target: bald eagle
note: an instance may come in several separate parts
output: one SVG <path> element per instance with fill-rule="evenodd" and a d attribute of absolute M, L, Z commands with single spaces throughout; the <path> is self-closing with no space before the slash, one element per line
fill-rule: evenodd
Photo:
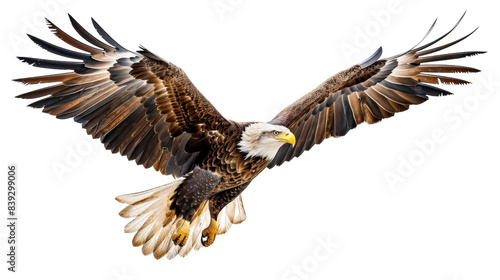
<path fill-rule="evenodd" d="M 19 99 L 40 99 L 29 105 L 61 119 L 73 118 L 94 138 L 99 138 L 107 150 L 124 156 L 147 168 L 151 167 L 165 175 L 173 175 L 176 180 L 163 186 L 136 193 L 118 196 L 117 200 L 128 205 L 118 214 L 126 218 L 133 218 L 125 227 L 125 232 L 134 233 L 133 246 L 142 246 L 143 255 L 153 254 L 155 258 L 185 256 L 192 250 L 213 244 L 216 236 L 225 233 L 231 225 L 241 223 L 246 217 L 241 194 L 258 174 L 267 168 L 282 165 L 330 137 L 340 137 L 363 122 L 373 124 L 408 109 L 410 105 L 423 103 L 430 96 L 448 95 L 452 93 L 429 84 L 468 84 L 466 80 L 438 75 L 434 73 L 462 73 L 480 71 L 470 67 L 429 63 L 476 55 L 484 52 L 474 51 L 440 54 L 433 54 L 465 39 L 475 31 L 455 41 L 437 47 L 429 48 L 452 32 L 463 17 L 449 32 L 429 43 L 381 60 L 381 47 L 366 60 L 334 75 L 282 111 L 269 122 L 236 122 L 226 118 L 203 96 L 180 68 L 143 47 L 136 52 L 128 50 L 119 44 L 92 19 L 93 25 L 104 41 L 97 38 L 82 27 L 73 17 L 69 16 L 72 26 L 86 42 L 76 40 L 47 19 L 48 28 L 61 40 L 81 51 L 65 49 L 28 34 L 31 40 L 47 51 L 73 60 L 61 61 L 24 57 L 18 58 L 32 66 L 71 71 L 63 73 L 14 80 L 27 84 L 53 83 L 57 84 L 19 95 Z"/>

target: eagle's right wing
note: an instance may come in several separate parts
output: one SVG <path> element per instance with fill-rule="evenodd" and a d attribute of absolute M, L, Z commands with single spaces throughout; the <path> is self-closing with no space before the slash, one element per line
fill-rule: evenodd
<path fill-rule="evenodd" d="M 203 148 L 224 135 L 224 131 L 231 125 L 196 88 L 181 69 L 143 48 L 138 53 L 127 50 L 114 40 L 92 19 L 94 27 L 107 43 L 101 41 L 92 35 L 70 16 L 71 23 L 75 29 L 90 45 L 80 42 L 64 32 L 51 22 L 47 20 L 49 27 L 55 35 L 68 44 L 84 52 L 79 52 L 62 48 L 30 35 L 28 36 L 39 46 L 52 53 L 72 59 L 74 61 L 57 61 L 25 57 L 18 57 L 23 61 L 37 67 L 56 69 L 72 70 L 71 72 L 37 77 L 23 78 L 14 80 L 28 84 L 49 83 L 57 82 L 58 84 L 29 92 L 17 97 L 30 99 L 45 97 L 29 105 L 35 108 L 43 108 L 43 112 L 53 115 L 60 119 L 73 118 L 83 126 L 92 137 L 100 139 L 106 148 L 114 153 L 118 152 L 146 168 L 153 166 L 164 174 L 173 174 L 178 177 L 192 170 L 197 156 Z"/>
<path fill-rule="evenodd" d="M 463 16 L 458 23 L 447 33 L 435 40 L 423 46 L 414 48 L 402 54 L 383 59 L 379 59 L 382 53 L 381 48 L 365 61 L 331 77 L 309 93 L 287 107 L 278 114 L 270 123 L 288 127 L 296 138 L 296 145 L 283 145 L 268 166 L 270 168 L 295 158 L 327 138 L 343 136 L 358 125 L 364 122 L 372 124 L 406 110 L 412 105 L 420 104 L 425 101 L 431 96 L 447 95 L 452 93 L 429 84 L 465 84 L 469 82 L 457 78 L 442 76 L 435 73 L 455 73 L 478 72 L 478 69 L 464 66 L 439 64 L 440 61 L 455 59 L 476 55 L 485 52 L 475 51 L 431 55 L 434 53 L 449 47 L 465 39 L 475 31 L 453 42 L 433 48 L 428 48 L 444 38 L 458 25 Z"/>

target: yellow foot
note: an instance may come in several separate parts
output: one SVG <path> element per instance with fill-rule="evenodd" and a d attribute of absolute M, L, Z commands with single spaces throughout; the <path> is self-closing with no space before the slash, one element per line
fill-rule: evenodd
<path fill-rule="evenodd" d="M 188 239 L 190 230 L 190 222 L 186 221 L 184 221 L 181 227 L 176 233 L 172 235 L 172 240 L 174 243 L 175 244 L 181 246 L 181 247 L 185 245 Z"/>
<path fill-rule="evenodd" d="M 214 220 L 216 219 L 211 218 L 211 220 L 210 224 L 207 228 L 202 231 L 202 235 L 201 240 L 203 246 L 207 247 L 211 245 L 214 241 L 218 231 L 218 226 L 216 221 Z"/>

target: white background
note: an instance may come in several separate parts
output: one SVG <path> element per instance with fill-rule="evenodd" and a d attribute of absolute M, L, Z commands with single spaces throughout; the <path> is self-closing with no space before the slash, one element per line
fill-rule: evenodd
<path fill-rule="evenodd" d="M 57 2 L 53 0 L 13 1 L 2 15 L 2 27 L 1 164 L 5 183 L 8 163 L 18 164 L 18 273 L 8 273 L 5 263 L 0 266 L 0 273 L 10 279 L 175 279 L 382 279 L 473 280 L 500 279 L 500 209 L 498 108 L 499 104 L 500 74 L 498 70 L 498 12 L 489 1 L 228 1 L 122 1 L 112 4 L 106 1 Z M 448 51 L 485 50 L 488 54 L 449 62 L 480 68 L 482 73 L 454 75 L 474 83 L 466 86 L 444 86 L 456 95 L 431 100 L 373 126 L 364 124 L 341 139 L 330 139 L 289 163 L 261 174 L 243 194 L 248 219 L 216 240 L 212 246 L 171 261 L 145 256 L 130 244 L 133 235 L 122 233 L 126 220 L 116 214 L 124 207 L 113 199 L 117 195 L 149 189 L 173 180 L 107 151 L 71 120 L 62 121 L 25 106 L 30 102 L 13 97 L 35 88 L 12 82 L 13 78 L 49 74 L 50 70 L 33 68 L 18 61 L 16 55 L 54 58 L 26 39 L 26 31 L 58 45 L 65 45 L 39 23 L 39 17 L 45 15 L 65 31 L 76 36 L 65 13 L 70 13 L 93 33 L 90 17 L 94 17 L 116 40 L 129 49 L 135 49 L 140 44 L 183 68 L 198 87 L 226 117 L 239 121 L 267 121 L 283 108 L 332 75 L 368 57 L 380 46 L 384 47 L 384 56 L 390 56 L 406 50 L 418 42 L 435 19 L 439 19 L 430 39 L 436 38 L 451 28 L 466 9 L 467 13 L 462 23 L 444 42 L 449 42 L 481 26 L 475 34 Z M 441 131 L 444 138 L 425 156 L 416 142 L 431 138 L 435 130 Z M 7 232 L 3 221 L 0 230 L 0 252 L 5 257 Z M 404 179 L 391 187 L 385 177 L 389 172 Z M 221 14 L 213 4 L 230 5 L 231 9 Z M 412 170 L 398 171 L 403 161 L 411 161 Z M 54 168 L 62 165 L 71 170 L 58 176 Z M 6 190 L 2 188 L 1 213 L 5 213 Z M 335 244 L 329 252 L 320 245 L 328 240 Z M 464 116 L 456 112 L 465 105 Z M 355 53 L 345 53 L 346 47 Z"/>

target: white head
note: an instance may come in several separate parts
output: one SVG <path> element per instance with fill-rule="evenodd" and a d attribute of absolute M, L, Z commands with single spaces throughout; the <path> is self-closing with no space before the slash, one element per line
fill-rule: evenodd
<path fill-rule="evenodd" d="M 291 133 L 289 129 L 283 126 L 268 124 L 270 123 L 255 123 L 246 127 L 245 131 L 242 134 L 241 140 L 238 144 L 239 150 L 247 154 L 245 159 L 253 157 L 260 157 L 270 161 L 273 159 L 281 146 L 287 143 L 295 146 L 295 136 Z"/>

